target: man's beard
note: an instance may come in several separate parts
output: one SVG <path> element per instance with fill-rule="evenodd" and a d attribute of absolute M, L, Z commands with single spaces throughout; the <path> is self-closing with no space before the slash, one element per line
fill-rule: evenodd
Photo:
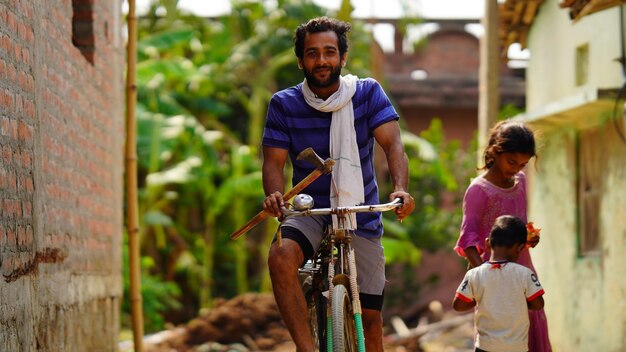
<path fill-rule="evenodd" d="M 330 86 L 334 84 L 338 81 L 341 74 L 341 66 L 337 66 L 333 68 L 332 67 L 331 75 L 325 81 L 321 81 L 316 78 L 315 77 L 313 70 L 309 70 L 305 68 L 303 71 L 308 84 L 310 87 L 325 88 Z"/>

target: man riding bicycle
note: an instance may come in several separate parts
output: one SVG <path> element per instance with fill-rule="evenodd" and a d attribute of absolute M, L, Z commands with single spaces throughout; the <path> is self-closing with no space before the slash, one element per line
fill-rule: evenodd
<path fill-rule="evenodd" d="M 347 60 L 349 23 L 321 16 L 297 27 L 294 37 L 295 51 L 299 67 L 303 70 L 305 79 L 302 83 L 274 94 L 269 105 L 263 139 L 263 186 L 267 196 L 262 206 L 275 217 L 280 215 L 280 207 L 284 204 L 282 194 L 285 186 L 284 167 L 288 156 L 293 164 L 293 184 L 297 184 L 312 171 L 313 166 L 295 158 L 301 151 L 311 146 L 323 159 L 329 157 L 336 161 L 331 175 L 323 175 L 304 190 L 313 197 L 316 207 L 347 206 L 379 203 L 378 188 L 374 171 L 374 140 L 381 146 L 386 156 L 394 192 L 389 195 L 389 199 L 402 198 L 404 205 L 396 210 L 398 220 L 402 220 L 414 210 L 414 200 L 407 191 L 408 179 L 408 162 L 400 138 L 399 117 L 380 85 L 371 78 L 359 79 L 351 75 L 341 76 L 341 70 Z M 306 319 L 306 304 L 297 275 L 299 267 L 312 256 L 319 245 L 326 225 L 330 220 L 324 217 L 300 217 L 288 219 L 281 225 L 282 247 L 276 241 L 271 245 L 268 262 L 275 298 L 282 316 L 299 351 L 314 351 L 313 341 Z M 351 245 L 355 250 L 366 346 L 366 351 L 382 351 L 382 307 L 385 282 L 385 261 L 381 239 L 383 231 L 381 213 L 358 213 L 352 225 L 357 231 Z"/>

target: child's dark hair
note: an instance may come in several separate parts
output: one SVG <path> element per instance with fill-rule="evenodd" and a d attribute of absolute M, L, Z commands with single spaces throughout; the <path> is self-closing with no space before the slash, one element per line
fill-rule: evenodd
<path fill-rule="evenodd" d="M 503 247 L 510 248 L 518 244 L 525 244 L 527 239 L 527 232 L 526 225 L 522 220 L 517 217 L 508 215 L 502 215 L 496 219 L 490 233 L 490 237 L 489 238 L 491 247 Z"/>
<path fill-rule="evenodd" d="M 348 42 L 347 35 L 351 28 L 351 24 L 339 20 L 323 16 L 309 20 L 309 22 L 299 25 L 294 34 L 294 49 L 296 56 L 300 59 L 302 59 L 304 54 L 304 40 L 307 33 L 317 33 L 329 31 L 334 31 L 338 38 L 338 44 L 340 55 L 343 58 L 348 49 Z"/>
<path fill-rule="evenodd" d="M 487 146 L 484 152 L 484 165 L 483 169 L 488 169 L 493 165 L 496 155 L 503 153 L 520 153 L 530 155 L 531 157 L 536 156 L 535 149 L 535 140 L 533 131 L 523 123 L 510 121 L 501 121 L 491 129 Z"/>

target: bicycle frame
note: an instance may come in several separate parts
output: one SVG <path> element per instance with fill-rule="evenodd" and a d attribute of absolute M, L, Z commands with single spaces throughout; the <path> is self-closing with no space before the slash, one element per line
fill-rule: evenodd
<path fill-rule="evenodd" d="M 325 232 L 324 238 L 314 255 L 299 271 L 309 311 L 309 321 L 315 339 L 320 351 L 341 351 L 352 351 L 365 352 L 365 346 L 357 277 L 355 256 L 351 244 L 355 232 L 347 226 L 351 216 L 361 212 L 377 212 L 388 211 L 399 207 L 403 204 L 399 198 L 392 202 L 384 204 L 298 210 L 293 210 L 282 207 L 284 217 L 323 215 L 337 215 L 337 228 L 329 225 Z M 319 295 L 326 297 L 326 307 L 322 306 L 324 301 Z M 353 320 L 347 319 L 346 314 L 353 314 Z M 322 321 L 325 314 L 326 324 Z M 315 313 L 315 317 L 310 316 Z"/>

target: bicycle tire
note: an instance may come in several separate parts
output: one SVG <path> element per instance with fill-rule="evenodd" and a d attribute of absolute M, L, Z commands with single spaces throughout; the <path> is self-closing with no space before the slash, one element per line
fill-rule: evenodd
<path fill-rule="evenodd" d="M 307 291 L 305 288 L 305 295 L 307 303 L 307 319 L 315 345 L 315 350 L 321 352 L 327 352 L 327 298 L 318 290 L 311 287 Z"/>
<path fill-rule="evenodd" d="M 357 344 L 355 323 L 353 314 L 351 296 L 346 286 L 340 284 L 335 286 L 334 286 L 331 309 L 332 315 L 332 328 L 333 352 L 354 352 L 358 351 Z"/>

